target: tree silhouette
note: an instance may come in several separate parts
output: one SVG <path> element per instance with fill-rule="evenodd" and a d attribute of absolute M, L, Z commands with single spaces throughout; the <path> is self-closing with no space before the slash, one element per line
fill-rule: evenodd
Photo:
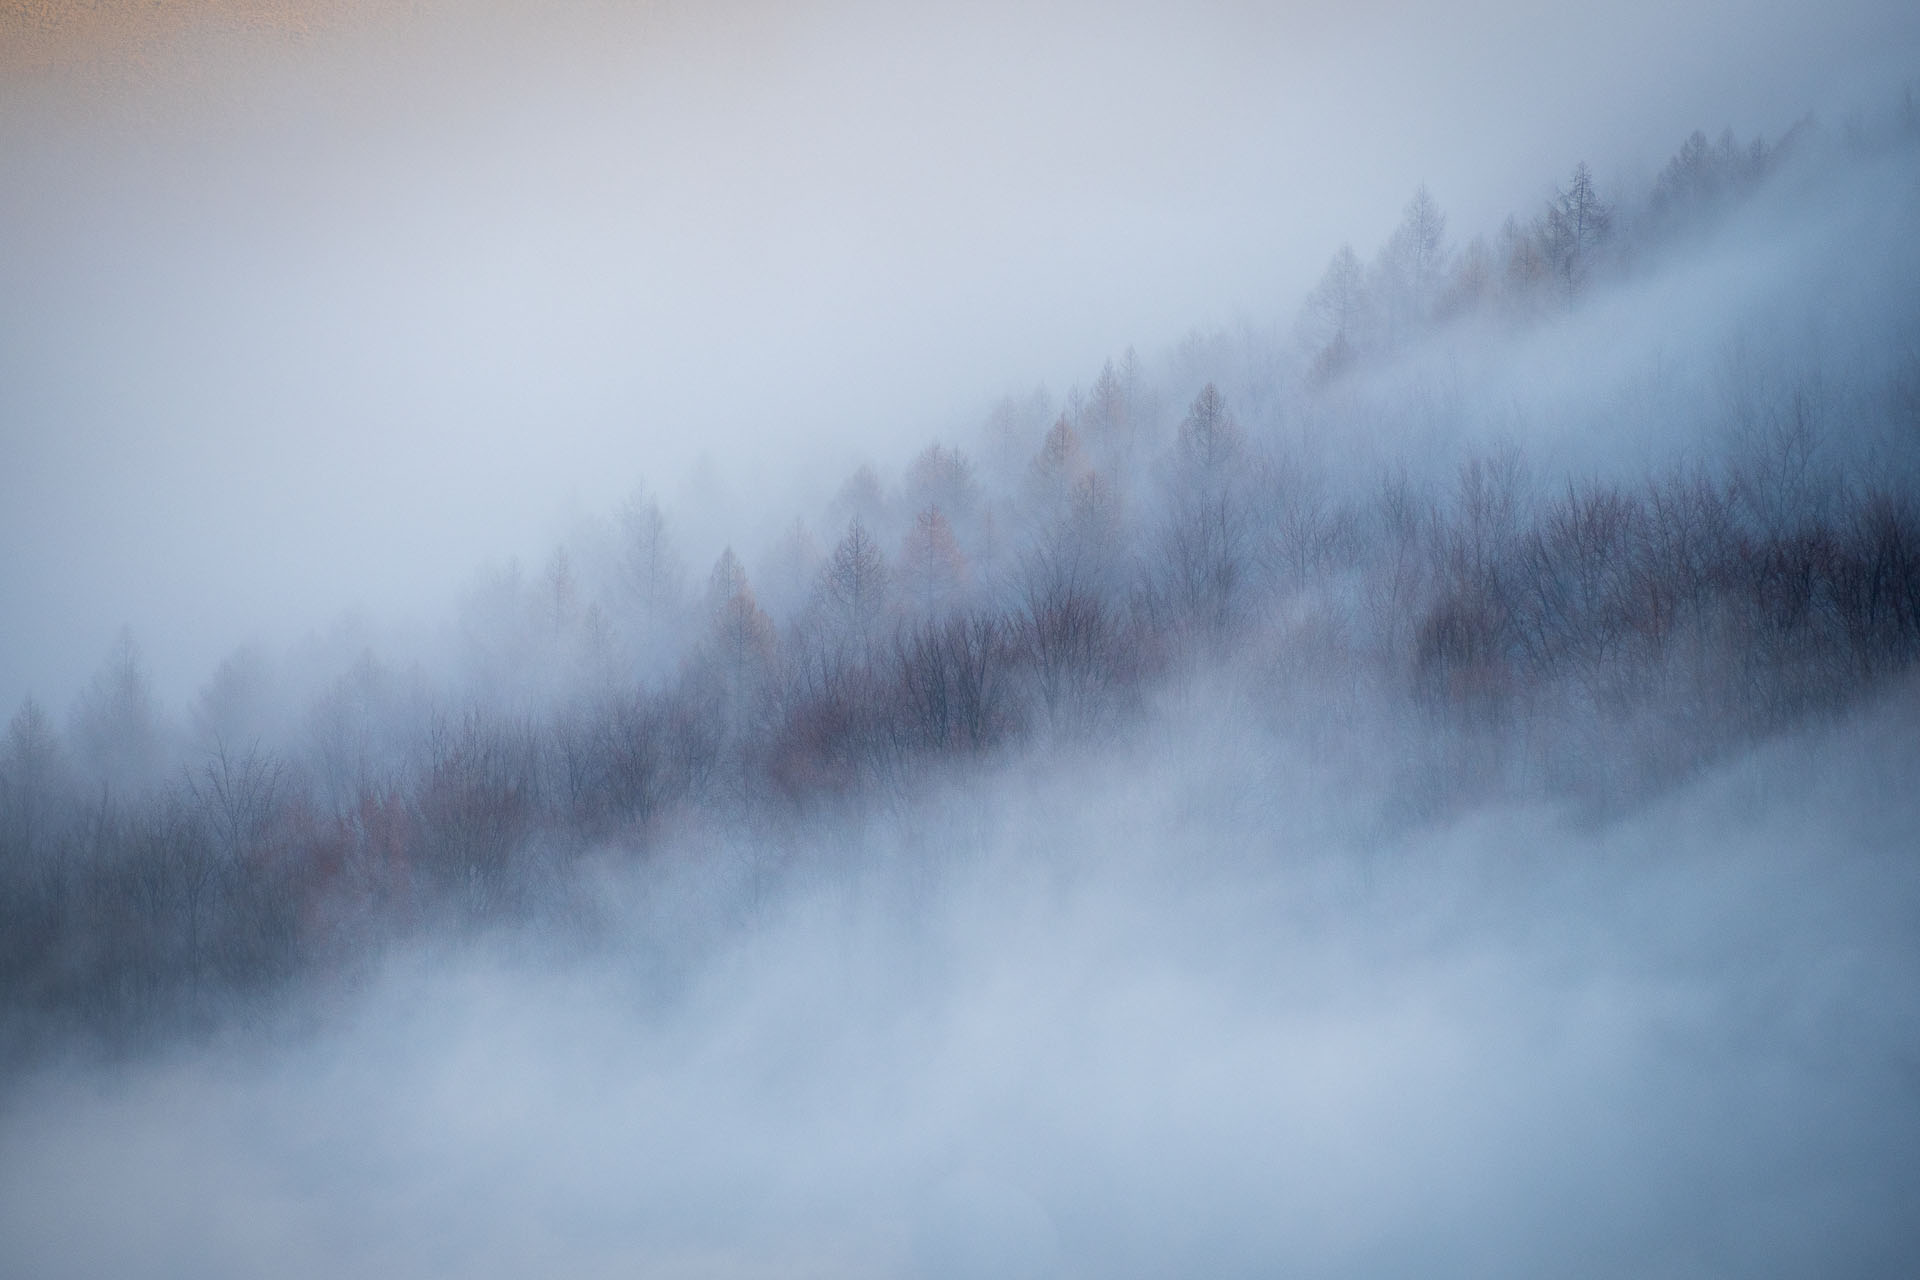
<path fill-rule="evenodd" d="M 1612 210 L 1599 199 L 1589 167 L 1584 161 L 1577 165 L 1567 188 L 1557 193 L 1547 208 L 1544 239 L 1547 258 L 1570 300 L 1584 284 L 1591 270 L 1593 256 L 1611 232 Z"/>
<path fill-rule="evenodd" d="M 1390 346 L 1403 341 L 1433 319 L 1441 291 L 1446 255 L 1446 219 L 1423 183 L 1405 208 L 1401 222 L 1390 237 L 1378 260 L 1376 272 L 1380 282 L 1376 291 L 1383 304 Z"/>
<path fill-rule="evenodd" d="M 880 636 L 889 603 L 891 576 L 880 546 L 864 522 L 856 517 L 829 557 L 817 580 L 815 603 L 832 645 L 863 659 L 869 657 Z"/>
<path fill-rule="evenodd" d="M 938 505 L 929 505 L 919 512 L 902 548 L 899 563 L 902 589 L 922 616 L 937 615 L 958 599 L 968 582 L 968 565 L 944 513 Z"/>
<path fill-rule="evenodd" d="M 1365 340 L 1371 305 L 1364 266 L 1349 244 L 1343 244 L 1333 257 L 1316 288 L 1308 295 L 1301 324 L 1308 345 L 1314 353 L 1311 372 L 1316 381 L 1325 381 L 1341 372 L 1355 357 Z"/>

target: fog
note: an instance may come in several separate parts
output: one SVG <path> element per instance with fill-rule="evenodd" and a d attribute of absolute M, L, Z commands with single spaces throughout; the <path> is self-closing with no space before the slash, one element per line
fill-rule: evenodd
<path fill-rule="evenodd" d="M 1385 797 L 1249 724 L 1181 723 L 1153 748 L 1096 753 L 1074 768 L 999 771 L 836 843 L 832 872 L 739 902 L 760 850 L 712 848 L 663 864 L 619 898 L 607 947 L 586 958 L 512 939 L 425 944 L 390 958 L 353 988 L 314 992 L 292 1018 L 126 1066 L 54 1070 L 9 1094 L 0 1171 L 0 1253 L 19 1274 L 388 1275 L 1142 1275 L 1300 1271 L 1331 1275 L 1873 1275 L 1899 1271 L 1913 1255 L 1916 1024 L 1912 765 L 1919 721 L 1912 682 L 1876 712 L 1776 743 L 1601 829 L 1540 806 L 1498 808 L 1387 837 L 1354 829 L 1354 816 Z"/>
<path fill-rule="evenodd" d="M 319 6 L 306 13 L 241 2 L 165 22 L 129 5 L 6 18 L 0 254 L 0 614 L 0 700 L 63 698 L 130 624 L 170 697 L 183 700 L 242 638 L 286 644 L 350 611 L 426 624 L 481 562 L 537 555 L 577 507 L 602 512 L 644 480 L 714 554 L 764 507 L 790 508 L 870 455 L 899 464 L 926 437 L 971 429 L 996 397 L 1044 384 L 1060 395 L 1130 344 L 1152 357 L 1190 328 L 1283 322 L 1338 244 L 1377 245 L 1415 184 L 1426 181 L 1462 231 L 1490 231 L 1582 157 L 1610 181 L 1643 177 L 1695 127 L 1774 137 L 1809 110 L 1833 120 L 1894 95 L 1920 48 L 1920 24 L 1903 5 L 1648 5 L 1541 16 L 1491 4 L 1450 11 L 1378 6 L 566 6 Z"/>
<path fill-rule="evenodd" d="M 1920 1126 L 1920 201 L 1920 19 L 1899 6 L 1644 5 L 1544 17 L 1509 7 L 1185 6 L 321 5 L 17 6 L 0 19 L 0 699 L 0 969 L 0 1273 L 29 1275 L 1334 1276 L 1880 1276 L 1914 1269 Z"/>

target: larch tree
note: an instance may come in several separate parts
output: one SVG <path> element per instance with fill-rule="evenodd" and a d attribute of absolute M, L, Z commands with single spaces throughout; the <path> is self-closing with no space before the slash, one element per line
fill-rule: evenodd
<path fill-rule="evenodd" d="M 1064 413 L 1058 417 L 1029 466 L 1026 489 L 1032 515 L 1042 527 L 1058 517 L 1064 510 L 1073 486 L 1089 467 L 1079 437 Z"/>
<path fill-rule="evenodd" d="M 924 616 L 934 616 L 949 608 L 966 588 L 969 575 L 966 559 L 942 510 L 936 505 L 929 505 L 920 511 L 904 542 L 899 562 L 902 589 L 916 610 Z"/>
<path fill-rule="evenodd" d="M 141 655 L 129 629 L 122 628 L 106 660 L 75 707 L 71 740 L 77 755 L 96 780 L 116 794 L 139 789 L 156 780 L 162 763 L 164 736 Z"/>
<path fill-rule="evenodd" d="M 1169 513 L 1162 549 L 1163 584 L 1177 610 L 1205 633 L 1217 638 L 1225 633 L 1236 609 L 1246 567 L 1244 563 L 1248 530 L 1240 474 L 1247 461 L 1247 443 L 1216 387 L 1209 383 L 1194 401 L 1180 427 L 1168 503 Z"/>
<path fill-rule="evenodd" d="M 1544 236 L 1548 258 L 1569 299 L 1574 296 L 1590 274 L 1594 255 L 1611 231 L 1612 210 L 1599 199 L 1589 166 L 1583 161 L 1576 166 L 1568 187 L 1558 193 L 1547 209 Z"/>
<path fill-rule="evenodd" d="M 1440 295 L 1446 260 L 1446 218 L 1423 183 L 1404 209 L 1402 220 L 1390 237 L 1379 259 L 1377 273 L 1391 343 L 1402 341 L 1431 321 Z"/>
<path fill-rule="evenodd" d="M 878 542 L 863 521 L 855 517 L 823 568 L 816 586 L 816 604 L 831 642 L 863 659 L 870 656 L 882 630 L 888 606 L 891 575 Z"/>
<path fill-rule="evenodd" d="M 620 575 L 626 590 L 626 601 L 638 641 L 649 653 L 659 649 L 670 634 L 684 600 L 686 569 L 674 545 L 659 503 L 643 492 L 637 492 L 624 506 L 620 515 Z"/>
<path fill-rule="evenodd" d="M 830 505 L 829 514 L 836 521 L 858 521 L 870 528 L 886 522 L 888 506 L 885 491 L 878 475 L 870 464 L 862 464 L 846 480 Z"/>
<path fill-rule="evenodd" d="M 960 449 L 930 444 L 909 466 L 905 476 L 906 495 L 913 511 L 920 512 L 931 506 L 937 507 L 951 520 L 968 521 L 979 499 L 979 488 L 972 463 Z"/>
<path fill-rule="evenodd" d="M 1313 353 L 1313 374 L 1317 380 L 1326 380 L 1348 365 L 1363 343 L 1370 307 L 1365 268 L 1350 244 L 1343 244 L 1330 262 L 1321 279 L 1309 295 L 1301 319 L 1302 336 Z"/>
<path fill-rule="evenodd" d="M 706 632 L 702 646 L 713 674 L 717 675 L 723 715 L 728 724 L 736 720 L 769 671 L 775 652 L 775 634 L 772 622 L 757 603 L 744 568 L 730 546 L 723 550 L 710 575 L 705 602 Z"/>
<path fill-rule="evenodd" d="M 0 869 L 19 860 L 31 860 L 47 839 L 67 791 L 66 765 L 56 729 L 44 709 L 33 698 L 27 698 L 10 722 L 0 752 Z"/>

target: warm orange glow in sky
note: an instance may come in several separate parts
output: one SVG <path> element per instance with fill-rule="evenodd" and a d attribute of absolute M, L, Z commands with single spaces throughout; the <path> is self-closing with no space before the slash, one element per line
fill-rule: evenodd
<path fill-rule="evenodd" d="M 194 0 L 188 3 L 146 0 L 0 0 L 0 73 L 71 72 L 86 69 L 105 80 L 150 76 L 167 63 L 169 44 L 180 35 L 204 31 L 221 31 L 299 40 L 340 21 L 359 0 Z"/>

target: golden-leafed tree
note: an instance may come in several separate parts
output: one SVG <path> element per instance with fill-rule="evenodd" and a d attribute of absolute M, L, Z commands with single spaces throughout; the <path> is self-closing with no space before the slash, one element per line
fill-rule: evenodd
<path fill-rule="evenodd" d="M 899 560 L 902 591 L 914 608 L 924 615 L 934 615 L 947 609 L 961 596 L 970 581 L 969 565 L 940 506 L 930 505 L 920 511 L 904 542 Z"/>

